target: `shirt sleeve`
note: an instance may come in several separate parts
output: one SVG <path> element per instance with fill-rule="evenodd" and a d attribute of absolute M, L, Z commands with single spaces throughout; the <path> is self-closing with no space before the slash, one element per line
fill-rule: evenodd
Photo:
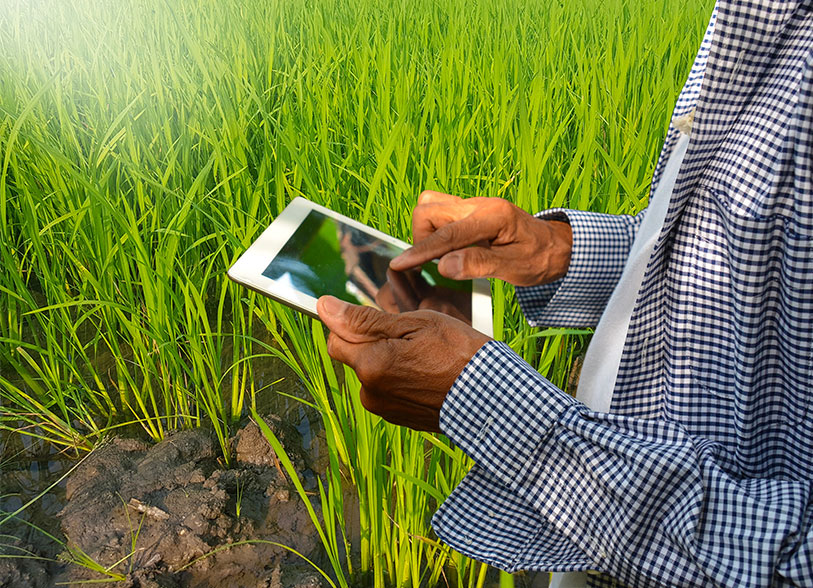
<path fill-rule="evenodd" d="M 592 327 L 596 325 L 621 275 L 636 233 L 643 218 L 644 211 L 635 216 L 609 214 L 563 209 L 554 209 L 537 214 L 537 218 L 568 221 L 572 227 L 573 241 L 570 265 L 564 278 L 552 283 L 539 286 L 515 288 L 518 302 L 529 323 L 534 326 Z"/>
<path fill-rule="evenodd" d="M 479 351 L 456 381 L 441 411 L 441 429 L 475 461 L 475 466 L 433 518 L 433 526 L 439 536 L 457 550 L 506 570 L 599 571 L 632 586 L 813 586 L 813 505 L 810 479 L 751 479 L 737 469 L 734 458 L 721 446 L 693 436 L 676 423 L 593 412 L 551 384 L 502 343 L 490 342 Z"/>

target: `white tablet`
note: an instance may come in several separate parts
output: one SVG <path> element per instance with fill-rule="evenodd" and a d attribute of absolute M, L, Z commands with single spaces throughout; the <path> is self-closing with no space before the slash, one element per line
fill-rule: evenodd
<path fill-rule="evenodd" d="M 464 320 L 486 335 L 492 336 L 492 315 L 489 282 L 483 279 L 458 281 L 445 278 L 438 273 L 436 262 L 427 263 L 421 268 L 404 272 L 389 270 L 389 261 L 408 248 L 408 244 L 303 198 L 295 198 L 228 271 L 228 276 L 235 281 L 316 318 L 316 302 L 321 295 L 331 295 L 355 304 L 368 305 L 390 312 L 400 312 L 422 308 L 438 310 Z"/>

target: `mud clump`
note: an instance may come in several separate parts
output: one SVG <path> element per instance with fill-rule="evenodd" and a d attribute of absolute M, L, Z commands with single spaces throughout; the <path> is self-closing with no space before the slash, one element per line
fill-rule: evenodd
<path fill-rule="evenodd" d="M 7 559 L 0 559 L 0 587 L 10 587 L 45 588 L 51 586 L 51 574 L 47 562 L 40 561 L 35 559 L 11 558 Z M 25 544 L 19 541 L 15 541 L 11 544 L 10 554 L 15 555 L 35 553 L 36 546 Z"/>
<path fill-rule="evenodd" d="M 283 545 L 323 565 L 326 561 L 309 515 L 283 471 L 274 453 L 254 423 L 247 424 L 232 441 L 236 449 L 236 466 L 226 470 L 218 463 L 216 446 L 211 434 L 202 430 L 179 431 L 152 447 L 132 439 L 114 439 L 93 452 L 68 480 L 66 490 L 67 504 L 59 514 L 62 529 L 70 545 L 78 548 L 94 561 L 127 578 L 116 585 L 135 588 L 214 587 L 318 588 L 324 585 L 317 573 Z M 277 419 L 269 417 L 267 421 L 283 442 L 299 473 L 305 470 L 305 462 Z M 67 566 L 57 581 L 83 582 L 104 577 L 79 565 Z"/>

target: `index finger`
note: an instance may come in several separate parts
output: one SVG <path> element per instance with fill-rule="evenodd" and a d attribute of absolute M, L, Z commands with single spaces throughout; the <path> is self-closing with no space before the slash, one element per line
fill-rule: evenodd
<path fill-rule="evenodd" d="M 412 227 L 414 243 L 420 242 L 439 229 L 447 224 L 461 220 L 475 212 L 479 203 L 473 199 L 465 200 L 459 199 L 452 201 L 419 201 L 419 205 L 413 210 Z"/>
<path fill-rule="evenodd" d="M 485 240 L 490 241 L 497 236 L 501 225 L 499 220 L 492 215 L 477 215 L 473 214 L 458 221 L 446 224 L 424 239 L 418 242 L 390 262 L 390 268 L 397 271 L 404 271 L 421 265 L 427 262 L 441 257 L 451 252 L 465 248 Z"/>

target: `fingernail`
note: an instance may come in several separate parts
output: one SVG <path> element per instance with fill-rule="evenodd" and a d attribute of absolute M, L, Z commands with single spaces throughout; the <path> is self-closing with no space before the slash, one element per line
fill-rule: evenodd
<path fill-rule="evenodd" d="M 443 275 L 453 278 L 459 275 L 462 271 L 462 260 L 459 255 L 446 255 L 439 263 L 439 269 Z"/>
<path fill-rule="evenodd" d="M 409 253 L 408 250 L 403 253 L 397 256 L 391 260 L 389 265 L 394 269 L 397 269 L 397 267 L 405 265 L 405 260 L 408 259 Z"/>
<path fill-rule="evenodd" d="M 320 299 L 322 308 L 328 315 L 337 317 L 341 315 L 347 307 L 347 303 L 333 296 L 324 296 Z"/>

